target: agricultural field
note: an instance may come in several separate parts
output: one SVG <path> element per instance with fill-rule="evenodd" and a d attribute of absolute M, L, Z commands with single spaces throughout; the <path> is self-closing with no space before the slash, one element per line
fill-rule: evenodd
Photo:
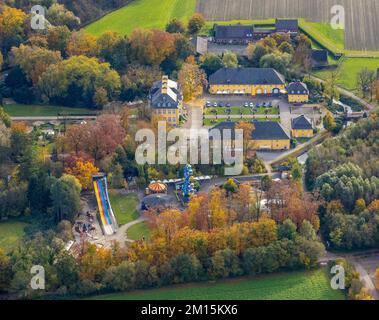
<path fill-rule="evenodd" d="M 150 229 L 146 223 L 145 222 L 141 222 L 130 227 L 127 231 L 127 238 L 133 240 L 143 240 L 141 239 L 149 240 L 151 235 L 151 233 Z"/>
<path fill-rule="evenodd" d="M 205 283 L 174 286 L 165 288 L 135 291 L 127 293 L 121 293 L 97 296 L 92 299 L 101 300 L 221 300 L 308 300 L 344 300 L 345 296 L 342 292 L 333 290 L 330 286 L 328 275 L 325 268 L 306 272 L 297 272 L 268 275 L 252 278 L 242 278 L 231 280 L 219 281 L 215 283 Z"/>
<path fill-rule="evenodd" d="M 198 0 L 197 11 L 203 14 L 207 20 L 212 21 L 245 20 L 276 18 L 303 18 L 309 21 L 318 22 L 329 23 L 332 17 L 331 8 L 336 4 L 340 4 L 345 8 L 346 20 L 346 40 L 345 42 L 347 50 L 359 50 L 372 51 L 379 50 L 379 34 L 377 31 L 379 28 L 379 7 L 376 0 L 340 0 L 336 2 L 335 0 L 236 0 L 232 1 L 228 0 Z"/>
<path fill-rule="evenodd" d="M 127 195 L 119 193 L 115 190 L 111 190 L 109 194 L 111 205 L 115 215 L 117 221 L 119 225 L 123 225 L 139 218 L 139 213 L 137 209 L 139 202 L 138 196 L 134 193 L 127 194 Z"/>
<path fill-rule="evenodd" d="M 99 35 L 107 31 L 114 31 L 123 35 L 130 34 L 135 28 L 145 28 L 150 29 L 154 28 L 159 29 L 164 29 L 167 23 L 173 18 L 177 18 L 185 21 L 189 19 L 195 11 L 196 5 L 196 0 L 135 0 L 124 7 L 109 14 L 89 25 L 85 28 L 87 32 L 95 35 Z"/>
<path fill-rule="evenodd" d="M 90 115 L 95 113 L 94 110 L 83 108 L 75 108 L 59 106 L 43 105 L 33 105 L 15 104 L 3 105 L 4 110 L 12 117 L 32 116 L 57 116 L 59 112 L 63 114 L 80 115 L 88 114 Z"/>
<path fill-rule="evenodd" d="M 0 222 L 0 249 L 3 249 L 4 251 L 8 251 L 14 248 L 22 238 L 24 235 L 24 230 L 27 225 L 27 223 L 16 221 L 8 221 L 6 222 Z"/>

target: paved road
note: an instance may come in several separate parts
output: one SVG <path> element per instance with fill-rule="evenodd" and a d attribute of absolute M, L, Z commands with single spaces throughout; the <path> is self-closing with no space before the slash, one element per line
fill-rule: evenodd
<path fill-rule="evenodd" d="M 83 120 L 94 120 L 98 117 L 96 115 L 90 116 L 79 116 L 72 115 L 74 116 L 27 116 L 15 117 L 11 117 L 12 122 L 13 121 L 48 121 L 67 120 L 74 120 L 78 121 Z"/>
<path fill-rule="evenodd" d="M 329 136 L 327 131 L 324 129 L 316 136 L 310 140 L 303 144 L 298 145 L 297 147 L 288 151 L 284 152 L 278 157 L 268 162 L 269 165 L 272 165 L 288 157 L 293 154 L 296 154 L 301 153 L 302 150 L 304 150 L 304 153 L 311 147 L 316 144 L 320 141 L 322 141 Z"/>
<path fill-rule="evenodd" d="M 127 242 L 134 242 L 134 240 L 128 238 L 127 235 L 127 230 L 131 227 L 146 220 L 146 218 L 142 216 L 139 217 L 139 218 L 133 221 L 121 226 L 114 235 L 107 237 L 107 240 L 110 241 L 117 241 L 121 244 Z"/>
<path fill-rule="evenodd" d="M 338 258 L 344 258 L 348 260 L 355 268 L 360 275 L 360 279 L 363 284 L 369 291 L 375 300 L 379 300 L 379 294 L 374 285 L 372 278 L 365 267 L 362 264 L 359 257 L 364 256 L 368 256 L 372 255 L 374 256 L 378 254 L 378 249 L 371 249 L 363 251 L 353 252 L 345 254 L 335 254 L 327 251 L 325 256 L 319 259 L 319 263 L 323 263 L 336 260 Z"/>
<path fill-rule="evenodd" d="M 368 290 L 375 300 L 379 300 L 379 294 L 375 287 L 374 283 L 373 283 L 372 279 L 366 270 L 359 262 L 354 259 L 351 260 L 351 261 L 357 271 L 359 272 L 361 281 Z"/>
<path fill-rule="evenodd" d="M 246 182 L 257 181 L 261 180 L 264 176 L 271 176 L 273 179 L 280 178 L 280 173 L 273 173 L 271 172 L 267 174 L 259 174 L 243 176 L 235 176 L 217 177 L 207 182 L 202 183 L 201 186 L 201 192 L 208 192 L 217 185 L 218 186 L 225 184 L 230 178 L 233 178 L 241 182 Z"/>

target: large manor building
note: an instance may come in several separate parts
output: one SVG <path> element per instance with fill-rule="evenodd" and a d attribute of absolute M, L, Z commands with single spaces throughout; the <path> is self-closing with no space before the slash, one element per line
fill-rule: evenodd
<path fill-rule="evenodd" d="M 209 92 L 212 94 L 248 94 L 253 96 L 262 95 L 278 95 L 285 92 L 285 77 L 272 68 L 222 68 L 209 77 Z"/>
<path fill-rule="evenodd" d="M 160 119 L 164 121 L 171 127 L 177 127 L 179 123 L 180 116 L 182 112 L 182 107 L 183 99 L 180 87 L 179 87 L 178 83 L 169 79 L 168 76 L 163 76 L 162 80 L 155 82 L 150 92 L 150 97 L 149 102 L 154 114 L 159 116 Z"/>

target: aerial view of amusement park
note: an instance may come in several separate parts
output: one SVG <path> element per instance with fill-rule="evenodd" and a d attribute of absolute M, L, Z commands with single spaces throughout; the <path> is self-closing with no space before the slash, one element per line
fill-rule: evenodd
<path fill-rule="evenodd" d="M 88 305 L 121 299 L 131 318 L 144 319 L 154 315 L 156 319 L 227 315 L 241 320 L 244 310 L 250 316 L 252 306 L 281 311 L 293 301 L 331 301 L 335 304 L 379 300 L 379 35 L 379 7 L 376 0 L 70 0 L 0 0 L 0 303 L 10 300 L 50 303 L 77 300 Z M 288 301 L 279 308 L 269 308 L 261 300 Z M 95 306 L 82 310 L 116 310 Z"/>

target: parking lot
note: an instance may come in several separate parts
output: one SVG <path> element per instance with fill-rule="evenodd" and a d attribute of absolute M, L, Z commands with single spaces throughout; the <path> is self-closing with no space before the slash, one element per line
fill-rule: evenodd
<path fill-rule="evenodd" d="M 281 97 L 274 96 L 270 97 L 254 97 L 250 95 L 205 95 L 203 99 L 204 99 L 206 106 L 213 107 L 218 107 L 216 106 L 224 107 L 233 106 L 241 107 L 264 106 L 262 105 L 269 106 L 279 106 L 283 103 L 288 103 Z"/>

